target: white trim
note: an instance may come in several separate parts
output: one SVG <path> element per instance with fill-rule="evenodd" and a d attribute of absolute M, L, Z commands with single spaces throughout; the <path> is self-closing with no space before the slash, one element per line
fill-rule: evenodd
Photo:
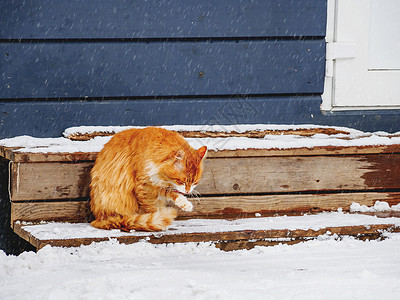
<path fill-rule="evenodd" d="M 334 106 L 336 107 L 332 107 L 329 111 L 333 112 L 346 111 L 351 111 L 370 110 L 400 110 L 400 106 Z M 325 112 L 327 111 L 326 109 Z"/>
<path fill-rule="evenodd" d="M 322 95 L 322 99 L 321 110 L 324 111 L 330 111 L 333 109 L 334 89 L 334 83 L 333 79 L 334 75 L 334 63 L 333 59 L 327 59 L 326 64 L 324 86 L 324 91 Z M 336 34 L 335 30 L 336 26 L 336 12 L 337 0 L 327 0 L 327 24 L 326 33 L 327 53 L 329 50 L 329 44 L 334 42 Z M 327 55 L 328 58 L 328 52 Z"/>
<path fill-rule="evenodd" d="M 353 105 L 361 102 L 356 100 L 351 106 L 351 101 L 347 105 L 343 100 L 343 91 L 341 88 L 341 101 L 335 100 L 340 95 L 336 95 L 335 85 L 337 81 L 338 71 L 342 74 L 345 71 L 336 69 L 339 63 L 341 67 L 345 64 L 359 65 L 360 60 L 365 58 L 356 47 L 356 45 L 352 40 L 352 36 L 357 33 L 349 33 L 346 38 L 341 37 L 341 41 L 338 41 L 338 18 L 339 4 L 346 0 L 327 0 L 327 12 L 326 51 L 326 68 L 324 86 L 324 91 L 322 95 L 322 99 L 321 110 L 326 112 L 343 111 L 368 110 L 381 110 L 400 109 L 400 106 L 396 103 L 390 104 L 374 105 L 371 103 L 364 105 Z M 371 78 L 378 78 L 378 71 L 373 70 L 364 79 L 371 83 Z M 395 73 L 389 72 L 380 80 L 376 80 L 373 82 L 382 82 L 389 78 L 389 73 Z M 365 1 L 365 10 L 369 10 L 370 1 Z M 362 97 L 362 95 L 354 95 L 354 92 L 352 96 L 351 94 L 347 97 Z M 365 42 L 362 42 L 358 47 L 365 48 Z M 378 91 L 375 91 L 375 97 L 379 97 Z M 365 31 L 360 32 L 364 35 L 369 33 Z M 354 58 L 356 53 L 359 55 L 359 58 Z M 357 2 L 362 0 L 352 0 Z"/>

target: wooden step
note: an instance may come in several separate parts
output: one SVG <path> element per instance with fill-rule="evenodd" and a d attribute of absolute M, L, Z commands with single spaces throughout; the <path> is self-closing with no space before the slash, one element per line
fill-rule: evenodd
<path fill-rule="evenodd" d="M 263 149 L 210 151 L 209 156 L 205 163 L 205 171 L 198 189 L 202 196 L 198 199 L 193 199 L 194 209 L 192 213 L 181 213 L 185 216 L 243 216 L 256 213 L 267 215 L 279 212 L 288 213 L 302 213 L 335 210 L 340 207 L 347 212 L 354 201 L 362 205 L 372 206 L 377 200 L 388 202 L 390 206 L 400 203 L 400 145 L 396 144 L 391 146 L 349 147 L 341 148 L 323 147 L 300 149 Z M 57 220 L 86 221 L 90 220 L 90 212 L 88 208 L 88 189 L 90 177 L 89 173 L 97 153 L 69 153 L 23 152 L 14 148 L 2 147 L 4 156 L 10 160 L 10 174 L 9 187 L 12 215 L 11 222 L 18 220 L 32 221 L 49 220 Z"/>
<path fill-rule="evenodd" d="M 227 126 L 171 126 L 166 128 L 182 133 L 195 148 L 206 145 L 210 148 L 205 162 L 203 178 L 197 188 L 202 196 L 190 199 L 195 207 L 192 212 L 179 212 L 180 218 L 241 218 L 258 216 L 269 217 L 278 214 L 297 215 L 339 210 L 348 213 L 353 202 L 372 207 L 377 201 L 385 201 L 391 206 L 400 204 L 400 134 L 364 133 L 352 129 L 293 125 L 287 126 L 265 125 Z M 30 234 L 27 230 L 31 226 L 21 226 L 22 222 L 58 221 L 71 222 L 81 222 L 87 227 L 92 217 L 89 207 L 89 192 L 90 172 L 98 152 L 109 139 L 111 134 L 127 128 L 90 128 L 66 130 L 64 138 L 39 139 L 28 137 L 19 137 L 9 140 L 0 140 L 0 155 L 9 161 L 9 181 L 8 192 L 11 204 L 11 225 L 17 233 L 39 248 L 46 244 L 61 245 L 67 240 L 70 245 L 86 244 L 109 237 L 91 237 L 59 239 L 55 236 L 49 239 Z M 132 242 L 148 237 L 152 242 L 195 241 L 219 241 L 218 246 L 229 248 L 228 244 L 249 244 L 248 239 L 255 239 L 255 244 L 274 244 L 278 239 L 289 238 L 290 243 L 320 235 L 328 231 L 337 233 L 346 232 L 351 235 L 378 235 L 380 229 L 396 229 L 397 224 L 378 223 L 371 224 L 372 231 L 365 231 L 364 224 L 327 224 L 317 230 L 298 228 L 293 232 L 291 228 L 257 229 L 241 228 L 219 232 L 183 232 L 171 228 L 168 232 L 156 235 L 151 234 L 114 237 Z M 187 220 L 186 227 L 197 221 Z M 82 230 L 74 224 L 76 232 Z M 64 232 L 65 228 L 56 232 Z"/>
<path fill-rule="evenodd" d="M 264 216 L 269 216 L 277 214 L 291 214 L 314 213 L 326 211 L 335 211 L 339 208 L 346 212 L 350 211 L 350 207 L 353 202 L 359 203 L 361 205 L 372 206 L 378 201 L 382 201 L 386 202 L 391 206 L 400 203 L 400 192 L 364 192 L 352 193 L 317 194 L 288 194 L 266 195 L 252 195 L 220 196 L 193 198 L 189 200 L 193 203 L 193 212 L 187 212 L 179 211 L 179 216 L 187 218 L 193 217 L 214 218 L 220 218 L 251 217 L 257 214 Z M 20 220 L 32 222 L 39 221 L 63 221 L 86 222 L 91 220 L 91 216 L 88 199 L 74 200 L 67 200 L 47 201 L 13 201 L 11 208 L 12 224 L 16 221 Z"/>
<path fill-rule="evenodd" d="M 110 231 L 93 228 L 87 223 L 47 223 L 35 225 L 29 225 L 19 222 L 15 224 L 14 231 L 38 249 L 48 245 L 62 247 L 75 247 L 116 238 L 120 243 L 129 244 L 144 241 L 157 244 L 162 243 L 209 242 L 224 250 L 249 249 L 258 245 L 268 246 L 283 243 L 291 244 L 317 238 L 323 235 L 334 235 L 338 237 L 351 236 L 362 239 L 369 239 L 384 238 L 385 232 L 400 232 L 400 218 L 393 217 L 387 218 L 379 218 L 367 215 L 338 213 L 336 212 L 311 215 L 271 217 L 267 218 L 254 218 L 227 220 L 217 219 L 199 219 L 179 220 L 174 222 L 166 232 L 124 232 L 117 230 Z"/>

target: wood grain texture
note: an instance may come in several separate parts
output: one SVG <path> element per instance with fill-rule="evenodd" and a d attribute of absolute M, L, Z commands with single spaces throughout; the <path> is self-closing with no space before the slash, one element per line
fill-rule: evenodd
<path fill-rule="evenodd" d="M 400 189 L 400 154 L 377 155 L 338 156 L 314 156 L 215 158 L 206 160 L 204 164 L 204 173 L 197 190 L 201 195 L 212 195 L 262 193 L 322 192 L 327 191 L 357 190 L 362 191 L 382 189 Z M 71 199 L 88 197 L 91 167 L 93 166 L 93 162 L 83 162 L 79 163 L 13 163 L 11 173 L 11 201 L 58 199 Z"/>
<path fill-rule="evenodd" d="M 362 226 L 329 227 L 318 230 L 292 230 L 294 231 L 285 230 L 274 232 L 268 234 L 262 233 L 257 236 L 264 234 L 270 237 L 263 238 L 259 238 L 224 241 L 224 240 L 216 242 L 216 247 L 224 251 L 230 251 L 244 249 L 251 249 L 257 246 L 274 246 L 280 244 L 292 245 L 301 242 L 312 240 L 321 235 L 328 234 L 334 234 L 339 237 L 350 236 L 364 241 L 367 240 L 384 239 L 385 232 L 400 232 L 400 228 L 392 225 L 370 225 L 369 228 Z"/>
<path fill-rule="evenodd" d="M 395 145 L 381 146 L 352 146 L 348 147 L 334 146 L 327 146 L 308 148 L 273 149 L 248 149 L 209 151 L 207 155 L 207 159 L 220 158 L 225 158 L 260 157 L 276 157 L 299 156 L 328 156 L 376 154 L 396 154 L 400 153 L 400 144 Z M 97 152 L 54 153 L 38 153 L 20 152 L 16 149 L 0 146 L 0 156 L 5 158 L 14 162 L 28 162 L 32 163 L 43 162 L 72 162 L 76 163 L 81 162 L 94 162 L 97 156 Z"/>
<path fill-rule="evenodd" d="M 253 216 L 257 213 L 268 216 L 273 214 L 292 213 L 298 214 L 305 213 L 312 213 L 326 211 L 336 211 L 339 207 L 348 212 L 352 203 L 357 201 L 360 205 L 373 206 L 377 200 L 388 202 L 391 206 L 400 203 L 400 193 L 362 192 L 364 193 L 346 193 L 324 194 L 301 194 L 287 195 L 283 194 L 275 195 L 260 195 L 248 196 L 244 195 L 238 196 L 206 197 L 191 200 L 194 206 L 193 212 L 186 212 L 180 211 L 179 215 L 184 217 L 205 216 L 236 217 L 234 216 Z"/>
<path fill-rule="evenodd" d="M 98 43 L 40 43 L 28 44 L 0 43 L 0 53 L 8 53 L 8 58 L 3 61 L 1 69 L 4 75 L 0 79 L 0 99 L 27 98 L 110 97 L 145 97 L 187 95 L 209 95 L 322 93 L 323 88 L 325 51 L 325 40 L 277 41 L 261 41 L 217 42 L 193 42 L 177 43 L 171 42 L 137 43 L 120 42 Z M 27 71 L 31 76 L 26 76 Z"/>
<path fill-rule="evenodd" d="M 195 199 L 190 199 L 194 207 L 192 212 L 184 212 L 179 209 L 179 216 L 183 218 L 206 217 L 222 217 L 226 218 L 245 217 L 254 217 L 255 213 L 267 216 L 284 213 L 291 214 L 314 213 L 324 211 L 334 211 L 341 207 L 345 211 L 349 211 L 350 206 L 354 201 L 361 205 L 372 206 L 378 201 L 384 201 L 388 203 L 392 206 L 400 203 L 400 193 L 380 193 L 370 192 L 368 193 L 354 193 L 285 195 L 243 196 L 211 197 L 206 197 Z M 12 214 L 12 222 L 17 220 L 30 221 L 58 221 L 62 220 L 77 221 L 88 221 L 90 217 L 89 201 L 58 201 L 56 202 L 12 202 L 11 206 Z"/>
<path fill-rule="evenodd" d="M 208 0 L 204 1 L 192 0 L 142 1 L 120 1 L 106 0 L 88 1 L 70 0 L 55 4 L 52 0 L 20 1 L 4 0 L 0 1 L 0 39 L 117 39 L 180 38 L 245 37 L 282 37 L 325 36 L 326 12 L 326 1 L 316 0 L 282 0 L 276 1 L 254 0 L 250 2 L 245 0 Z"/>
<path fill-rule="evenodd" d="M 268 193 L 284 192 L 313 191 L 366 190 L 389 188 L 400 188 L 400 154 L 391 154 L 389 155 L 330 156 L 278 157 L 223 158 L 206 160 L 202 179 L 197 189 L 202 194 L 215 194 Z"/>
<path fill-rule="evenodd" d="M 11 201 L 27 200 L 64 199 L 69 199 L 80 198 L 88 196 L 89 191 L 90 173 L 93 163 L 83 162 L 78 164 L 70 163 L 13 163 L 11 170 L 11 185 L 10 189 L 11 197 Z"/>
<path fill-rule="evenodd" d="M 64 201 L 62 202 L 15 202 L 11 204 L 11 224 L 18 220 L 23 221 L 64 221 L 75 222 L 80 221 L 86 222 L 91 218 L 89 201 Z"/>

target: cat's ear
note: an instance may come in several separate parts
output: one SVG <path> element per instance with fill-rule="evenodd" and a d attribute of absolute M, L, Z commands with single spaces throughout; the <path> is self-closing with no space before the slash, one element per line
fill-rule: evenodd
<path fill-rule="evenodd" d="M 201 159 L 205 158 L 205 157 L 207 153 L 207 151 L 208 151 L 206 146 L 203 146 L 197 150 L 198 155 L 200 158 Z"/>

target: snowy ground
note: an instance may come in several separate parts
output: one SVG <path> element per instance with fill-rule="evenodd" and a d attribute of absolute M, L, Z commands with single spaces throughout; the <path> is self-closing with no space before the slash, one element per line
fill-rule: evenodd
<path fill-rule="evenodd" d="M 338 240 L 331 236 L 290 246 L 282 245 L 230 252 L 223 252 L 206 243 L 197 244 L 193 243 L 185 244 L 155 245 L 145 242 L 129 245 L 119 244 L 115 241 L 104 242 L 78 248 L 58 248 L 47 246 L 37 253 L 26 252 L 17 257 L 6 255 L 0 251 L 0 299 L 178 299 L 399 299 L 400 291 L 400 234 L 388 234 L 388 240 L 363 242 L 350 238 Z"/>

